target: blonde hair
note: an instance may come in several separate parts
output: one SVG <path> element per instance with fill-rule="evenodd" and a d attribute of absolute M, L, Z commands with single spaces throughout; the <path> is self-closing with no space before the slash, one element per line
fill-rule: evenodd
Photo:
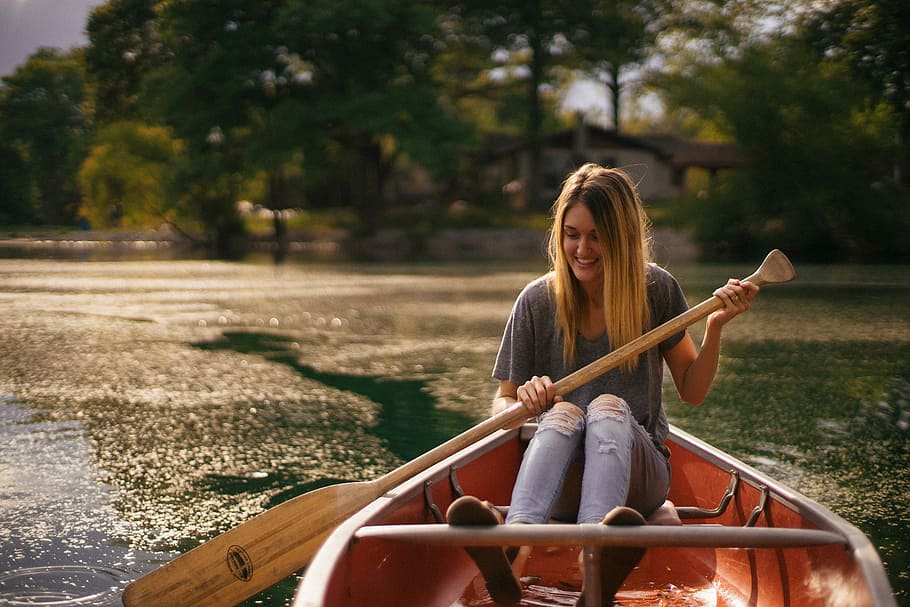
<path fill-rule="evenodd" d="M 564 180 L 561 193 L 552 207 L 553 220 L 548 245 L 551 275 L 549 283 L 556 305 L 557 326 L 564 343 L 563 358 L 567 365 L 575 363 L 577 338 L 588 301 L 566 258 L 563 246 L 565 214 L 576 204 L 583 204 L 593 216 L 598 240 L 602 253 L 605 324 L 612 348 L 616 349 L 642 335 L 650 321 L 650 311 L 647 295 L 647 265 L 651 260 L 650 224 L 639 195 L 629 176 L 622 170 L 605 168 L 589 162 L 577 169 Z M 623 363 L 622 370 L 632 372 L 638 363 L 637 357 Z"/>

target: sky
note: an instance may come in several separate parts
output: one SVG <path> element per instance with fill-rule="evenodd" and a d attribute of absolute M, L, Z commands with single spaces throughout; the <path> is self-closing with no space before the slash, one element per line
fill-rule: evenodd
<path fill-rule="evenodd" d="M 41 46 L 49 46 L 64 49 L 87 44 L 88 40 L 85 31 L 86 22 L 91 8 L 104 2 L 104 0 L 0 0 L 0 77 L 9 75 Z"/>

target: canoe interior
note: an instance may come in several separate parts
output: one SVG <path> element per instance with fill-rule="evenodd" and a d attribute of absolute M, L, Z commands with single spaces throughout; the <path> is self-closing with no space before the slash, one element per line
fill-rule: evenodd
<path fill-rule="evenodd" d="M 481 443 L 482 457 L 460 454 L 434 467 L 354 516 L 327 541 L 304 576 L 294 607 L 322 605 L 376 607 L 410 605 L 433 607 L 493 605 L 473 563 L 462 548 L 374 538 L 352 539 L 354 530 L 365 525 L 437 523 L 426 496 L 443 512 L 455 497 L 449 475 L 451 468 L 463 492 L 502 505 L 509 503 L 512 487 L 526 443 L 520 431 L 496 434 Z M 869 583 L 854 543 L 813 547 L 741 549 L 651 547 L 616 597 L 620 605 L 797 607 L 882 605 Z M 855 537 L 859 532 L 821 507 L 793 493 L 739 463 L 745 472 L 725 512 L 713 519 L 687 519 L 683 523 L 743 526 L 762 499 L 762 485 L 770 487 L 764 508 L 757 516 L 754 526 L 833 530 Z M 671 439 L 673 479 L 669 498 L 677 505 L 714 509 L 730 482 L 732 460 L 714 461 L 719 454 L 684 437 Z M 525 572 L 526 588 L 522 605 L 573 605 L 581 589 L 582 578 L 578 565 L 579 548 L 535 548 Z"/>

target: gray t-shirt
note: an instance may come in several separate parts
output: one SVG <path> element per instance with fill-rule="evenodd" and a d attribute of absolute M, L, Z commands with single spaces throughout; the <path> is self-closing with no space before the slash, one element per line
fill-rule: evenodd
<path fill-rule="evenodd" d="M 552 299 L 548 284 L 551 275 L 547 274 L 529 283 L 518 296 L 507 323 L 493 372 L 493 378 L 521 385 L 533 376 L 547 375 L 556 381 L 612 351 L 607 334 L 592 342 L 578 335 L 575 366 L 566 367 L 563 361 L 563 342 L 555 323 L 555 303 Z M 562 397 L 584 409 L 592 400 L 602 394 L 614 394 L 626 400 L 636 420 L 648 431 L 655 443 L 661 450 L 668 431 L 668 421 L 662 404 L 663 354 L 679 343 L 685 335 L 684 329 L 642 354 L 634 372 L 629 375 L 617 367 Z M 669 272 L 652 264 L 648 266 L 648 295 L 651 312 L 650 330 L 686 311 L 688 306 L 679 284 Z"/>

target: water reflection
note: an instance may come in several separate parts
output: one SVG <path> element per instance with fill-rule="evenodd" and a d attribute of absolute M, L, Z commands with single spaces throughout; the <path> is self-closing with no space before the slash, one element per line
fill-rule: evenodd
<path fill-rule="evenodd" d="M 0 394 L 10 395 L 0 400 L 0 571 L 10 575 L 43 567 L 80 567 L 119 574 L 115 586 L 281 501 L 331 481 L 373 479 L 486 416 L 493 387 L 489 374 L 504 322 L 516 294 L 541 269 L 482 266 L 370 266 L 268 265 L 203 261 L 84 262 L 0 259 Z M 827 505 L 870 534 L 884 556 L 901 601 L 910 598 L 906 496 L 910 491 L 908 383 L 910 379 L 910 278 L 902 268 L 799 268 L 799 282 L 770 289 L 758 299 L 753 312 L 726 331 L 721 373 L 709 400 L 699 409 L 670 402 L 672 421 Z M 688 266 L 674 269 L 693 304 L 703 299 L 729 276 L 747 275 L 754 267 Z M 260 604 L 285 605 L 295 583 L 291 580 L 259 598 Z"/>

